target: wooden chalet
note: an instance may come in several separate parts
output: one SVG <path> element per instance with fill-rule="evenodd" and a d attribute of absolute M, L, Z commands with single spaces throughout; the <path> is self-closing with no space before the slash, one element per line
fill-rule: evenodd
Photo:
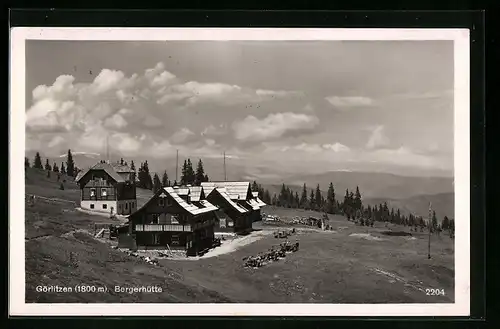
<path fill-rule="evenodd" d="M 101 162 L 79 173 L 75 179 L 79 186 L 81 191 L 81 197 L 80 206 L 84 209 L 100 212 L 104 212 L 112 214 L 127 215 L 132 213 L 136 210 L 137 204 L 136 197 L 135 174 L 128 166 L 117 163 L 113 164 Z"/>
<path fill-rule="evenodd" d="M 188 255 L 196 255 L 205 250 L 212 247 L 214 243 L 215 212 L 218 208 L 203 198 L 204 194 L 201 187 L 165 187 L 161 189 L 141 208 L 129 216 L 129 233 L 134 235 L 137 248 L 142 249 L 158 249 L 185 250 Z"/>
<path fill-rule="evenodd" d="M 216 232 L 231 232 L 239 234 L 248 233 L 252 231 L 252 223 L 260 219 L 260 208 L 252 193 L 249 182 L 203 182 L 201 185 L 206 195 L 207 200 L 219 208 L 216 212 L 217 220 L 215 227 Z"/>

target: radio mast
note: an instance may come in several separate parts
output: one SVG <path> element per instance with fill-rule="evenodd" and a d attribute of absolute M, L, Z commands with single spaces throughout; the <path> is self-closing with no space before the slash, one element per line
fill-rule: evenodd
<path fill-rule="evenodd" d="M 223 163 L 224 177 L 224 181 L 227 181 L 226 166 L 226 159 L 225 152 L 224 150 L 223 157 Z"/>

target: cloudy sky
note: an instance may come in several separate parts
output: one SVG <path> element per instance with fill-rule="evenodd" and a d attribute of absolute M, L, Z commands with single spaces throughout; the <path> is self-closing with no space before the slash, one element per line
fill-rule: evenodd
<path fill-rule="evenodd" d="M 382 171 L 416 175 L 424 175 L 438 172 L 449 175 L 453 170 L 453 45 L 451 41 L 257 41 L 184 41 L 162 42 L 45 41 L 31 40 L 26 45 L 26 149 L 39 151 L 48 156 L 62 155 L 69 147 L 76 152 L 104 153 L 107 135 L 112 153 L 133 159 L 167 159 L 175 157 L 177 148 L 185 157 L 220 158 L 223 151 L 230 157 L 250 168 L 254 166 L 282 167 L 296 172 L 340 170 Z"/>

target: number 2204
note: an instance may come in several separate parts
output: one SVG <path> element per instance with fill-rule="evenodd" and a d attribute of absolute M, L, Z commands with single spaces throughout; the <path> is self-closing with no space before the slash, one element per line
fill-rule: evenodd
<path fill-rule="evenodd" d="M 426 295 L 431 296 L 445 296 L 445 292 L 444 289 L 425 289 Z"/>

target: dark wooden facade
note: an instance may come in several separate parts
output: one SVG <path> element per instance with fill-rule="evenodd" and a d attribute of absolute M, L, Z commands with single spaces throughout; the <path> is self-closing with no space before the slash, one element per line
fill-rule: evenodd
<path fill-rule="evenodd" d="M 136 187 L 134 182 L 127 181 L 123 182 L 116 182 L 106 171 L 99 169 L 91 170 L 79 181 L 81 192 L 81 200 L 96 200 L 94 201 L 113 200 L 118 201 L 136 199 Z"/>
<path fill-rule="evenodd" d="M 146 205 L 134 213 L 129 218 L 130 231 L 135 237 L 136 244 L 138 248 L 151 249 L 160 249 L 185 250 L 188 255 L 196 255 L 201 251 L 212 247 L 214 242 L 214 234 L 215 216 L 214 211 L 194 215 L 177 203 L 170 194 L 160 190 Z"/>
<path fill-rule="evenodd" d="M 217 221 L 215 225 L 215 230 L 218 232 L 230 232 L 238 234 L 250 233 L 252 229 L 252 219 L 250 211 L 243 213 L 240 212 L 232 205 L 219 193 L 217 189 L 215 189 L 207 196 L 207 200 L 218 207 L 219 209 L 216 213 Z"/>

